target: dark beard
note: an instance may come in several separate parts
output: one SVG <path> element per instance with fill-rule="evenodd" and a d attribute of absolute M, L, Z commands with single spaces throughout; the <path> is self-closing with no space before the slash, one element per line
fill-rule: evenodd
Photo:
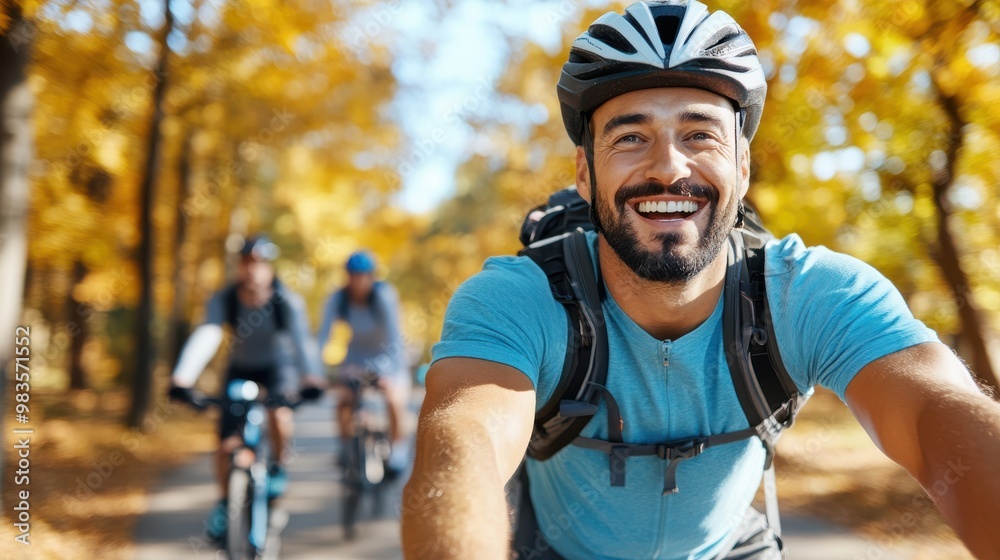
<path fill-rule="evenodd" d="M 736 220 L 736 190 L 726 206 L 720 209 L 718 191 L 708 186 L 692 184 L 682 180 L 668 186 L 657 183 L 646 183 L 622 187 L 615 195 L 615 209 L 610 208 L 600 197 L 596 197 L 598 225 L 608 243 L 623 262 L 641 278 L 651 281 L 672 284 L 690 281 L 709 265 L 720 253 Z M 708 203 L 708 227 L 705 235 L 700 237 L 694 251 L 684 255 L 679 248 L 681 237 L 675 233 L 659 233 L 656 238 L 662 243 L 660 251 L 646 250 L 638 240 L 634 227 L 625 218 L 625 206 L 627 201 L 636 197 L 664 195 L 703 197 Z"/>

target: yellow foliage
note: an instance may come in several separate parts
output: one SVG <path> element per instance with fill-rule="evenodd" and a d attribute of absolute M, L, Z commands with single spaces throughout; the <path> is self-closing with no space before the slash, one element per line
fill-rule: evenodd
<path fill-rule="evenodd" d="M 946 149 L 948 119 L 929 78 L 958 96 L 968 138 L 958 156 L 957 170 L 966 183 L 976 177 L 982 185 L 998 185 L 1000 170 L 995 164 L 1000 154 L 1000 117 L 994 108 L 1000 99 L 1000 76 L 996 70 L 974 66 L 965 54 L 975 41 L 998 41 L 996 28 L 975 24 L 987 20 L 988 5 L 978 14 L 958 0 L 926 4 L 912 0 L 861 3 L 787 2 L 776 0 L 750 3 L 720 0 L 709 7 L 726 9 L 750 33 L 763 57 L 770 61 L 768 102 L 752 150 L 752 178 L 749 196 L 776 235 L 798 232 L 808 244 L 821 244 L 859 256 L 885 272 L 913 303 L 917 314 L 942 333 L 957 332 L 954 303 L 931 255 L 938 220 L 930 191 L 932 152 Z M 478 271 L 486 256 L 517 251 L 517 231 L 525 212 L 553 191 L 573 182 L 573 148 L 565 137 L 554 88 L 572 39 L 600 14 L 624 3 L 584 10 L 564 26 L 563 49 L 553 54 L 530 42 L 515 49 L 499 88 L 503 95 L 521 99 L 526 108 L 539 103 L 548 110 L 548 121 L 532 127 L 527 143 L 510 139 L 522 137 L 513 127 L 496 121 L 479 124 L 483 132 L 496 139 L 492 166 L 472 157 L 459 173 L 460 196 L 441 207 L 418 246 L 422 259 L 407 261 L 405 274 L 416 279 L 410 295 L 445 302 L 459 281 Z M 954 215 L 952 222 L 969 257 L 992 250 L 1000 243 L 1000 215 L 994 189 L 983 193 L 980 207 Z M 1000 267 L 969 267 L 982 307 L 993 310 L 1000 293 Z M 837 169 L 830 179 L 822 181 L 813 174 L 814 158 L 823 152 L 833 156 Z M 439 326 L 444 305 L 423 304 L 429 323 Z M 789 31 L 792 23 L 812 22 L 812 32 L 797 40 Z M 990 226 L 970 232 L 964 225 L 972 220 Z M 781 67 L 794 68 L 793 80 L 782 80 Z M 848 35 L 854 50 L 866 45 L 862 54 L 847 51 Z M 989 319 L 1000 329 L 1000 317 L 994 311 Z"/>
<path fill-rule="evenodd" d="M 270 230 L 283 250 L 278 269 L 313 308 L 343 281 L 342 261 L 357 247 L 369 247 L 380 257 L 383 274 L 401 288 L 412 339 L 427 348 L 438 335 L 448 297 L 489 255 L 515 253 L 521 218 L 553 191 L 574 182 L 574 150 L 563 129 L 554 87 L 573 37 L 596 17 L 627 2 L 578 9 L 558 23 L 565 37 L 554 53 L 521 38 L 511 38 L 511 56 L 496 93 L 523 103 L 524 115 L 543 107 L 548 119 L 534 125 L 497 118 L 474 123 L 492 153 L 470 158 L 457 173 L 458 194 L 430 216 L 414 217 L 393 206 L 392 197 L 400 185 L 399 127 L 387 120 L 385 109 L 396 93 L 389 46 L 372 39 L 363 64 L 350 49 L 351 17 L 374 4 L 357 0 L 336 11 L 321 3 L 235 0 L 219 4 L 217 23 L 182 29 L 187 45 L 171 53 L 155 216 L 158 314 L 166 316 L 181 286 L 183 315 L 198 320 L 204 300 L 232 274 L 232 259 L 226 259 L 225 240 L 258 230 Z M 969 59 L 968 49 L 999 39 L 990 18 L 991 3 L 892 1 L 859 3 L 718 0 L 709 7 L 727 9 L 751 35 L 768 66 L 769 99 L 752 151 L 752 185 L 749 195 L 777 235 L 798 232 L 809 244 L 822 244 L 863 257 L 888 275 L 934 327 L 956 332 L 953 304 L 931 255 L 938 223 L 929 185 L 936 177 L 931 155 L 946 148 L 949 123 L 935 88 L 958 99 L 966 137 L 955 168 L 962 183 L 979 193 L 979 206 L 961 209 L 951 218 L 982 306 L 994 312 L 1000 288 L 999 268 L 981 264 L 998 244 L 1000 213 L 995 202 L 1000 148 L 1000 74 Z M 136 296 L 135 281 L 112 289 L 113 279 L 134 272 L 134 254 L 139 238 L 137 181 L 146 160 L 149 101 L 157 78 L 152 72 L 153 53 L 135 53 L 123 45 L 127 32 L 155 33 L 138 20 L 111 16 L 135 7 L 119 0 L 103 13 L 87 2 L 75 6 L 89 14 L 95 25 L 82 33 L 40 18 L 29 80 L 35 95 L 36 157 L 29 228 L 32 290 L 58 302 L 70 291 L 104 313 L 132 305 Z M 822 182 L 813 172 L 819 154 L 833 156 L 837 170 Z M 22 2 L 28 17 L 63 17 L 58 10 L 39 10 L 47 2 Z M 86 264 L 84 279 L 70 278 L 76 261 Z M 49 304 L 45 317 L 57 323 L 60 312 Z M 796 37 L 791 30 L 811 22 L 810 32 Z M 862 55 L 848 51 L 849 43 L 867 45 Z"/>
<path fill-rule="evenodd" d="M 168 63 L 166 109 L 156 173 L 157 195 L 153 212 L 158 333 L 164 333 L 174 298 L 182 295 L 180 320 L 200 320 L 206 298 L 233 274 L 225 240 L 260 230 L 271 231 L 284 252 L 278 266 L 314 307 L 331 287 L 344 257 L 357 246 L 369 245 L 388 262 L 407 237 L 408 217 L 397 212 L 382 215 L 391 234 L 368 232 L 367 224 L 399 185 L 386 183 L 392 159 L 382 156 L 378 165 L 358 170 L 353 161 L 362 152 L 392 153 L 398 136 L 382 115 L 395 90 L 387 58 L 360 64 L 340 37 L 328 33 L 352 15 L 350 2 L 335 11 L 320 3 L 290 3 L 267 0 L 236 0 L 217 5 L 218 22 L 208 26 L 200 19 L 174 30 L 184 41 L 173 43 Z M 150 101 L 159 77 L 153 73 L 156 52 L 132 52 L 125 40 L 128 33 L 141 32 L 155 38 L 160 31 L 145 28 L 132 2 L 114 0 L 107 6 L 77 2 L 74 9 L 89 16 L 92 25 L 86 29 L 64 25 L 65 10 L 46 1 L 22 4 L 36 29 L 29 80 L 36 97 L 34 116 L 36 155 L 29 226 L 30 258 L 29 306 L 40 306 L 48 323 L 64 325 L 61 302 L 70 292 L 102 315 L 133 307 L 137 296 L 134 260 L 139 238 L 139 177 L 147 160 Z M 91 352 L 124 352 L 119 348 L 94 347 Z M 74 278 L 75 263 L 83 263 L 83 278 Z M 116 315 L 114 329 L 129 317 Z M 87 359 L 90 365 L 102 363 L 99 356 Z"/>

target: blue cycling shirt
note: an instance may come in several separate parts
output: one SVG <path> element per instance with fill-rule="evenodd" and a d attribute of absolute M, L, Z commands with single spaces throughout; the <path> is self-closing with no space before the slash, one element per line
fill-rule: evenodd
<path fill-rule="evenodd" d="M 531 497 L 541 530 L 557 552 L 568 558 L 637 558 L 692 559 L 712 558 L 742 519 L 755 494 L 763 472 L 764 450 L 757 438 L 709 448 L 702 455 L 680 463 L 677 474 L 678 494 L 661 495 L 665 461 L 651 456 L 628 458 L 626 486 L 611 488 L 606 454 L 570 445 L 546 462 L 527 460 Z M 801 392 L 821 384 L 843 398 L 848 384 L 863 366 L 881 357 L 916 344 L 937 341 L 937 335 L 913 317 L 895 286 L 870 266 L 854 258 L 821 247 L 807 248 L 796 234 L 768 243 L 765 264 L 766 286 L 781 357 Z M 609 340 L 610 359 L 607 386 L 620 405 L 625 442 L 648 443 L 732 432 L 749 427 L 733 386 L 723 350 L 722 299 L 711 316 L 695 330 L 675 340 L 655 340 L 621 310 L 609 293 L 603 304 Z M 527 257 L 494 257 L 456 291 L 448 307 L 441 340 L 433 349 L 434 359 L 469 357 L 501 363 L 522 371 L 534 383 L 539 408 L 549 399 L 562 371 L 567 341 L 567 317 L 561 305 L 552 298 L 544 273 Z M 581 435 L 604 439 L 608 437 L 604 404 Z M 591 254 L 596 252 L 596 234 L 589 233 Z"/>

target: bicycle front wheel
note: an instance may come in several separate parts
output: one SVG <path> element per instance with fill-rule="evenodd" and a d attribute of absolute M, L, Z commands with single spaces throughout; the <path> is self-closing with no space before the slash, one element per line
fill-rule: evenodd
<path fill-rule="evenodd" d="M 235 468 L 230 471 L 228 488 L 226 547 L 229 560 L 251 560 L 256 556 L 249 543 L 251 487 L 252 480 L 248 469 Z"/>
<path fill-rule="evenodd" d="M 363 429 L 361 434 L 350 437 L 345 442 L 345 457 L 346 461 L 343 479 L 343 498 L 342 521 L 345 538 L 349 540 L 353 539 L 355 534 L 355 526 L 359 516 L 365 476 L 365 454 Z"/>

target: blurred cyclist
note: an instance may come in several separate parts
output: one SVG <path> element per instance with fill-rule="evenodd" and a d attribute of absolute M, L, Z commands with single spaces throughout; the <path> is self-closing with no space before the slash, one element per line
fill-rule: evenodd
<path fill-rule="evenodd" d="M 233 379 L 248 379 L 264 387 L 269 395 L 290 395 L 298 392 L 301 384 L 317 394 L 323 382 L 318 351 L 310 335 L 304 304 L 300 296 L 290 291 L 277 279 L 272 263 L 279 255 L 278 247 L 264 235 L 248 237 L 241 250 L 236 282 L 215 293 L 207 304 L 205 320 L 191 335 L 184 346 L 172 376 L 171 399 L 191 401 L 191 388 L 223 342 L 225 324 L 231 328 L 230 338 L 226 341 L 230 352 L 225 388 Z M 216 470 L 222 497 L 206 522 L 208 536 L 219 540 L 226 532 L 226 495 L 231 452 L 240 444 L 238 419 L 224 407 L 220 420 L 220 444 L 216 458 Z M 268 409 L 272 451 L 268 495 L 272 499 L 282 495 L 287 485 L 285 470 L 286 446 L 293 434 L 293 416 L 290 407 Z"/>
<path fill-rule="evenodd" d="M 321 351 L 328 340 L 334 321 L 340 319 L 351 327 L 351 337 L 346 356 L 340 366 L 338 384 L 336 388 L 338 399 L 336 418 L 342 442 L 353 434 L 353 405 L 357 395 L 346 380 L 366 374 L 377 374 L 379 388 L 383 391 L 389 404 L 389 436 L 393 443 L 386 474 L 390 477 L 398 476 L 407 466 L 407 457 L 401 424 L 404 418 L 412 383 L 405 361 L 403 340 L 400 326 L 398 294 L 392 285 L 374 279 L 375 260 L 368 251 L 357 251 L 350 256 L 345 265 L 349 276 L 347 285 L 331 294 L 324 307 L 323 317 L 317 337 Z"/>

